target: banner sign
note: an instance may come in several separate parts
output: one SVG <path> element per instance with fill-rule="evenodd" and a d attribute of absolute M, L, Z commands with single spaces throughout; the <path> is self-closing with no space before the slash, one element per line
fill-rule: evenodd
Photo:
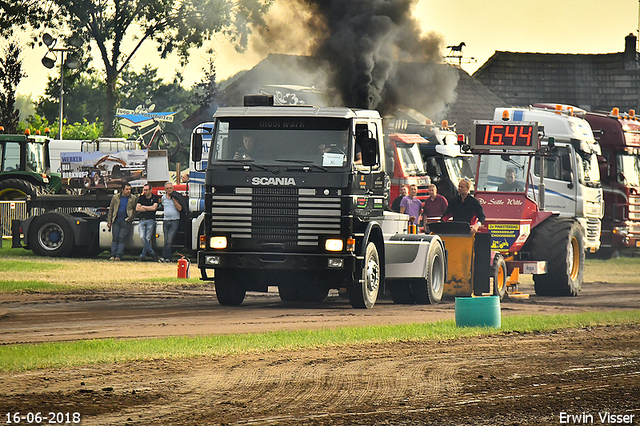
<path fill-rule="evenodd" d="M 128 150 L 113 152 L 81 152 L 61 153 L 61 167 L 63 186 L 71 188 L 84 188 L 88 189 L 103 188 L 117 189 L 121 187 L 123 183 L 128 182 L 133 187 L 143 186 L 147 181 L 147 150 Z"/>

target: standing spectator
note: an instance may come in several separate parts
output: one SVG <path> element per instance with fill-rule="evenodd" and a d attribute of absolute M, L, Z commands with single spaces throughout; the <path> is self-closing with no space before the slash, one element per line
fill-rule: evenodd
<path fill-rule="evenodd" d="M 112 240 L 110 261 L 120 261 L 124 253 L 125 245 L 132 229 L 132 222 L 135 216 L 136 197 L 131 194 L 131 185 L 128 183 L 124 183 L 121 192 L 113 196 L 110 203 L 107 219 L 107 227 L 112 233 Z"/>
<path fill-rule="evenodd" d="M 405 196 L 402 200 L 400 204 L 400 213 L 407 214 L 409 215 L 409 224 L 417 224 L 421 214 L 422 210 L 422 202 L 416 197 L 417 193 L 417 185 L 413 184 L 409 186 L 409 195 Z"/>
<path fill-rule="evenodd" d="M 171 252 L 173 241 L 180 225 L 180 221 L 186 211 L 186 201 L 184 197 L 173 189 L 173 183 L 167 181 L 164 186 L 166 194 L 162 196 L 161 201 L 164 211 L 163 227 L 164 239 L 164 244 L 162 254 L 159 262 L 171 263 L 172 252 Z"/>
<path fill-rule="evenodd" d="M 428 222 L 434 222 L 440 220 L 442 216 L 448 207 L 448 203 L 445 197 L 437 193 L 437 188 L 435 184 L 431 184 L 428 186 L 429 192 L 429 198 L 426 199 L 423 207 L 424 225 L 426 229 Z"/>
<path fill-rule="evenodd" d="M 458 191 L 460 195 L 452 198 L 442 218 L 443 221 L 447 220 L 452 217 L 454 221 L 463 221 L 470 224 L 470 230 L 472 234 L 476 233 L 485 220 L 483 209 L 479 201 L 469 194 L 470 190 L 470 181 L 464 177 L 458 184 Z"/>
<path fill-rule="evenodd" d="M 157 256 L 151 244 L 151 240 L 155 227 L 155 217 L 159 202 L 158 196 L 152 193 L 150 185 L 148 183 L 143 186 L 143 194 L 139 196 L 136 206 L 136 210 L 139 214 L 140 219 L 139 224 L 139 235 L 143 243 L 143 249 L 139 258 L 140 261 L 145 261 L 147 255 L 150 255 L 154 261 L 157 261 Z"/>
<path fill-rule="evenodd" d="M 409 192 L 408 187 L 408 185 L 404 184 L 400 186 L 400 195 L 393 200 L 391 208 L 392 211 L 400 213 L 400 204 L 403 198 L 407 196 Z"/>

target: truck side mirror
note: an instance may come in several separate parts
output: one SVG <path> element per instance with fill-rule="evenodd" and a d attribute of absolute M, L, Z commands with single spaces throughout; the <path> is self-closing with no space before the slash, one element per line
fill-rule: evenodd
<path fill-rule="evenodd" d="M 364 138 L 360 141 L 362 157 L 362 165 L 365 166 L 371 167 L 377 164 L 377 145 L 378 141 L 374 138 L 366 137 L 368 138 Z"/>
<path fill-rule="evenodd" d="M 202 160 L 202 153 L 203 139 L 201 133 L 196 133 L 192 135 L 191 158 L 192 162 L 198 162 Z"/>

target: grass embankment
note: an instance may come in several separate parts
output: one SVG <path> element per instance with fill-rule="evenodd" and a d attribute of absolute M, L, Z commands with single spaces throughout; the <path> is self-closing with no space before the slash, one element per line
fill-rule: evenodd
<path fill-rule="evenodd" d="M 63 343 L 25 344 L 0 346 L 0 371 L 10 372 L 49 368 L 60 368 L 107 363 L 191 358 L 203 356 L 216 357 L 227 355 L 273 351 L 288 349 L 307 349 L 317 347 L 407 341 L 431 341 L 493 334 L 539 332 L 570 328 L 581 328 L 599 325 L 640 324 L 640 310 L 562 315 L 513 316 L 503 317 L 501 329 L 479 328 L 457 328 L 454 321 L 385 326 L 349 327 L 319 330 L 281 331 L 251 334 L 218 335 L 203 337 L 178 337 L 130 340 L 102 339 Z"/>
<path fill-rule="evenodd" d="M 27 250 L 10 248 L 10 242 L 4 240 L 0 255 L 0 293 L 16 292 L 67 293 L 79 293 L 101 291 L 155 291 L 170 288 L 201 287 L 205 285 L 197 276 L 187 279 L 177 279 L 177 264 L 164 264 L 149 262 L 140 263 L 135 261 L 136 255 L 122 262 L 109 262 L 106 253 L 96 259 L 79 259 L 40 257 Z"/>

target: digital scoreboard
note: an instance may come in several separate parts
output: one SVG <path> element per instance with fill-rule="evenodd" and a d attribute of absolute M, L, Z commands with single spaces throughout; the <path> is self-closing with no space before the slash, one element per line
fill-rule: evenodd
<path fill-rule="evenodd" d="M 540 144 L 538 136 L 538 122 L 515 122 L 493 121 L 474 121 L 474 131 L 469 145 L 473 149 L 490 149 L 521 150 L 534 151 L 540 149 Z"/>

